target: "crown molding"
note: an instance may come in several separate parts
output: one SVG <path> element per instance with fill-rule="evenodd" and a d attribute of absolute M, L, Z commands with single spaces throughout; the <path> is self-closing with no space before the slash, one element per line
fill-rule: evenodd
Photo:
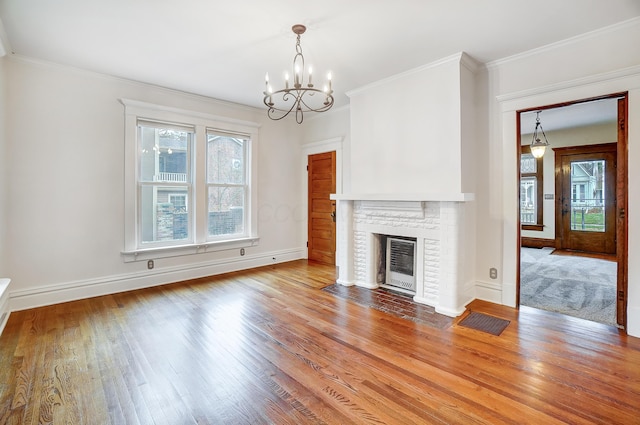
<path fill-rule="evenodd" d="M 479 67 L 479 63 L 464 52 L 458 52 L 458 53 L 445 57 L 441 59 L 391 76 L 347 92 L 346 95 L 350 98 L 359 94 L 372 88 L 378 87 L 420 72 L 454 62 L 460 64 L 473 72 L 475 72 Z"/>
<path fill-rule="evenodd" d="M 640 17 L 635 17 L 628 20 L 624 21 L 605 27 L 552 43 L 507 57 L 486 63 L 484 65 L 487 69 L 491 70 L 512 62 L 518 61 L 545 52 L 554 50 L 565 46 L 574 44 L 583 41 L 595 38 L 600 37 L 604 34 L 615 32 L 622 29 L 640 25 Z"/>
<path fill-rule="evenodd" d="M 13 61 L 29 64 L 36 66 L 57 70 L 100 79 L 107 81 L 146 86 L 189 98 L 196 100 L 209 102 L 217 105 L 253 113 L 262 111 L 262 109 L 255 107 L 223 100 L 207 96 L 184 91 L 150 83 L 126 78 L 75 67 L 58 63 L 16 54 L 12 54 L 9 58 Z"/>

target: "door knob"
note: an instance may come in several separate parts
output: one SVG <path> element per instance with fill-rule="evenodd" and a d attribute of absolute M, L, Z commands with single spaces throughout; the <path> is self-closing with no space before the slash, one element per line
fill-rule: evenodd
<path fill-rule="evenodd" d="M 331 217 L 334 223 L 335 221 L 336 223 L 336 211 L 332 211 L 331 213 Z"/>

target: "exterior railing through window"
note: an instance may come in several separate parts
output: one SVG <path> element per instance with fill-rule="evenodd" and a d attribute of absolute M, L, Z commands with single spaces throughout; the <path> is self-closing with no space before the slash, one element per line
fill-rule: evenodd
<path fill-rule="evenodd" d="M 165 182 L 186 182 L 186 173 L 177 173 L 163 172 L 159 172 L 154 175 L 154 181 Z"/>
<path fill-rule="evenodd" d="M 572 201 L 571 210 L 571 230 L 576 230 L 596 232 L 605 232 L 605 213 L 601 199 L 584 199 L 579 201 Z"/>

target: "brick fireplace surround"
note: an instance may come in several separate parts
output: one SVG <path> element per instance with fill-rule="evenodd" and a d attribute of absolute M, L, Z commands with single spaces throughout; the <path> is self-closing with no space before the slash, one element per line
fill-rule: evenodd
<path fill-rule="evenodd" d="M 474 205 L 472 194 L 461 193 L 450 195 L 442 194 L 426 195 L 332 195 L 332 199 L 337 201 L 337 247 L 338 283 L 347 286 L 355 285 L 371 289 L 378 288 L 381 284 L 378 267 L 381 252 L 380 235 L 397 236 L 416 238 L 416 287 L 415 302 L 433 306 L 438 313 L 453 317 L 460 315 L 468 303 L 475 298 L 475 289 L 472 277 L 474 259 L 473 252 L 473 214 L 470 210 Z"/>

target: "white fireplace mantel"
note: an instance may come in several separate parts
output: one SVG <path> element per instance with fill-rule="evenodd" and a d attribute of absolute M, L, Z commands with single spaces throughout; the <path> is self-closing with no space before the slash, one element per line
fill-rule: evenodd
<path fill-rule="evenodd" d="M 399 194 L 377 193 L 370 193 L 368 194 L 333 194 L 329 197 L 333 200 L 339 200 L 352 201 L 356 200 L 373 201 L 393 201 L 400 202 L 407 201 L 411 202 L 420 201 L 443 202 L 466 202 L 475 200 L 475 197 L 473 193 L 419 193 Z"/>
<path fill-rule="evenodd" d="M 418 193 L 414 194 L 332 194 L 331 199 L 336 201 L 338 283 L 346 286 L 355 285 L 368 288 L 375 288 L 379 286 L 377 279 L 379 249 L 376 241 L 377 235 L 414 237 L 417 241 L 416 264 L 416 276 L 417 288 L 414 301 L 435 307 L 437 312 L 454 317 L 462 313 L 466 304 L 474 298 L 475 292 L 469 273 L 474 264 L 473 245 L 474 225 L 473 202 L 475 198 L 473 193 Z"/>

